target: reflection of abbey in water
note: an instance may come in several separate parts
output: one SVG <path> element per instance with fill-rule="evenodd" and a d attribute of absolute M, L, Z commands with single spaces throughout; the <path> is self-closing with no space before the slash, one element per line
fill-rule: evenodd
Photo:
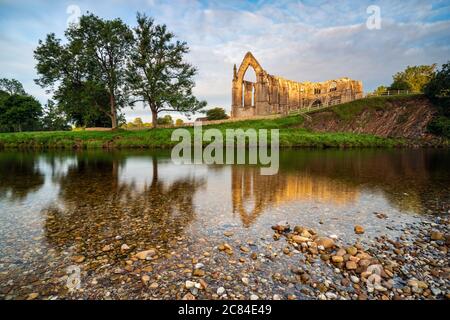
<path fill-rule="evenodd" d="M 257 168 L 243 167 L 236 166 L 232 168 L 232 194 L 233 212 L 239 214 L 245 227 L 251 225 L 258 216 L 270 206 L 277 205 L 285 202 L 297 200 L 315 200 L 331 202 L 337 205 L 349 203 L 355 201 L 358 195 L 358 188 L 324 177 L 309 174 L 308 172 L 298 172 L 294 174 L 283 174 L 281 171 L 278 175 L 268 176 L 261 176 Z"/>
<path fill-rule="evenodd" d="M 322 106 L 329 106 L 347 102 L 363 97 L 363 87 L 362 82 L 347 78 L 343 78 L 321 82 L 296 82 L 268 74 L 261 66 L 251 53 L 248 51 L 238 71 L 234 65 L 234 72 L 232 84 L 232 117 L 236 118 L 275 114 L 287 114 L 291 111 L 307 108 Z M 256 82 L 254 83 L 243 79 L 249 67 L 253 68 L 256 74 Z"/>

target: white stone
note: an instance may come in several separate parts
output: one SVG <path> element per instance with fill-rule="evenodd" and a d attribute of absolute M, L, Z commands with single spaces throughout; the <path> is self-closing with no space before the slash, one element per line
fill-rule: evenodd
<path fill-rule="evenodd" d="M 333 299 L 333 300 L 337 299 L 337 295 L 334 293 L 330 292 L 326 292 L 325 294 L 328 299 Z"/>
<path fill-rule="evenodd" d="M 202 263 L 198 263 L 195 265 L 195 269 L 202 269 L 204 266 L 204 264 Z"/>
<path fill-rule="evenodd" d="M 195 282 L 188 280 L 185 282 L 185 287 L 188 289 L 194 288 L 195 284 Z"/>

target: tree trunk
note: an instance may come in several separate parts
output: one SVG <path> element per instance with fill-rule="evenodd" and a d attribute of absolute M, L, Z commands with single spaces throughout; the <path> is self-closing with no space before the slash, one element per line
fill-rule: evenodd
<path fill-rule="evenodd" d="M 152 122 L 153 128 L 156 128 L 158 126 L 157 121 L 158 116 L 158 112 L 152 109 Z"/>
<path fill-rule="evenodd" d="M 117 128 L 117 116 L 116 112 L 115 99 L 113 94 L 110 94 L 110 105 L 111 113 L 110 118 L 111 116 L 111 122 L 112 128 L 113 130 Z"/>

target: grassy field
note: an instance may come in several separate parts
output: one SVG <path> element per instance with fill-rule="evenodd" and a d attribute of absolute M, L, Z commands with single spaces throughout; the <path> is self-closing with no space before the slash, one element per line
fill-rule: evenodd
<path fill-rule="evenodd" d="M 122 130 L 97 132 L 85 131 L 4 133 L 0 133 L 0 147 L 7 148 L 34 149 L 74 149 L 116 148 L 120 149 L 131 148 L 170 148 L 179 142 L 171 140 L 172 128 L 159 128 L 140 131 L 128 131 Z M 321 133 L 311 132 L 302 128 L 303 118 L 298 115 L 275 119 L 251 120 L 218 124 L 203 127 L 203 131 L 210 128 L 219 129 L 223 134 L 228 129 L 280 129 L 280 147 L 316 147 L 320 148 L 329 147 L 391 147 L 405 144 L 401 139 L 388 139 L 370 135 L 346 133 Z M 187 128 L 191 133 L 193 137 L 193 128 Z"/>
<path fill-rule="evenodd" d="M 410 101 L 424 96 L 420 94 L 409 95 L 383 96 L 365 98 L 342 104 L 336 106 L 331 109 L 337 117 L 343 120 L 350 120 L 356 116 L 360 113 L 362 109 L 370 109 L 378 111 L 384 111 L 390 107 L 390 103 L 402 101 Z M 321 113 L 321 110 L 317 111 Z"/>

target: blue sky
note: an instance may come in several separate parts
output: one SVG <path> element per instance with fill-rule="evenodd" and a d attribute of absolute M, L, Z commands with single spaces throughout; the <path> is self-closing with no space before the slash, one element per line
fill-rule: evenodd
<path fill-rule="evenodd" d="M 409 65 L 436 63 L 440 65 L 450 59 L 450 1 L 347 1 L 253 0 L 249 1 L 231 0 L 171 0 L 50 1 L 38 0 L 0 0 L 0 77 L 15 78 L 21 81 L 27 91 L 43 102 L 50 96 L 32 81 L 36 77 L 33 53 L 39 39 L 44 39 L 47 33 L 54 32 L 61 38 L 69 20 L 75 12 L 68 10 L 75 6 L 83 12 L 90 11 L 104 18 L 120 18 L 130 25 L 134 25 L 136 11 L 142 11 L 154 17 L 158 23 L 164 23 L 182 40 L 187 41 L 192 50 L 186 59 L 199 68 L 195 91 L 197 96 L 208 101 L 209 106 L 221 106 L 230 111 L 232 67 L 234 63 L 239 64 L 246 52 L 250 50 L 269 73 L 300 81 L 321 81 L 346 76 L 363 81 L 366 92 L 382 84 L 390 85 L 393 74 Z M 366 25 L 369 15 L 366 10 L 371 4 L 380 7 L 381 29 L 369 30 Z M 130 120 L 138 116 L 150 121 L 149 111 L 139 106 L 133 110 L 126 108 L 126 117 Z"/>

